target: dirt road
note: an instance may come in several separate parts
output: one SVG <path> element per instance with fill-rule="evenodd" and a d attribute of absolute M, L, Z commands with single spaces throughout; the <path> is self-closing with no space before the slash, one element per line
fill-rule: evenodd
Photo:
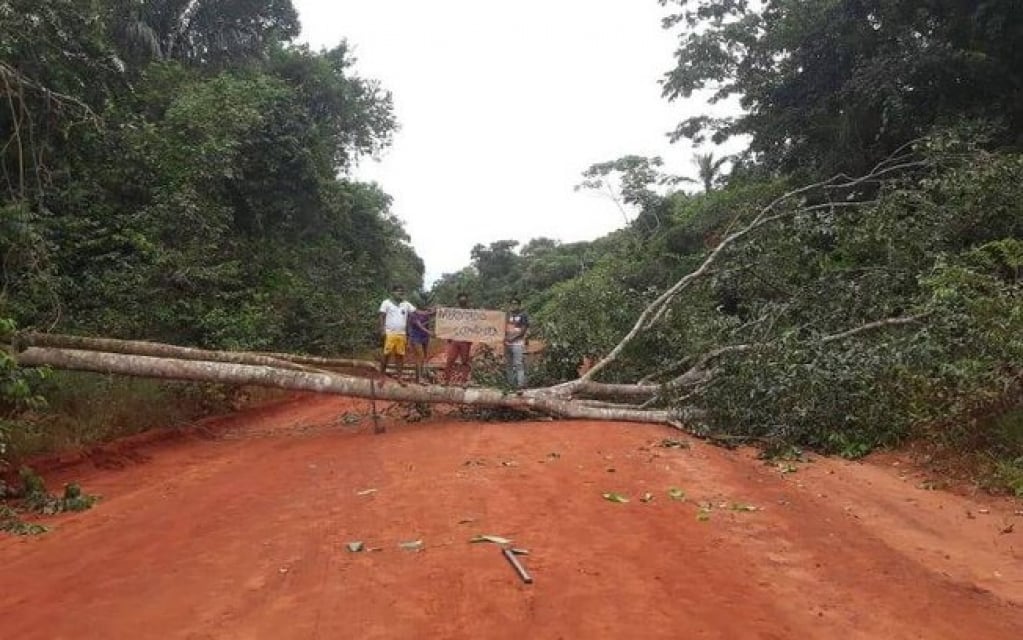
<path fill-rule="evenodd" d="M 650 426 L 582 422 L 490 424 L 444 421 L 389 425 L 389 433 L 375 437 L 368 419 L 353 425 L 338 417 L 366 407 L 344 398 L 309 397 L 241 414 L 208 426 L 207 433 L 141 446 L 120 470 L 84 465 L 49 475 L 54 484 L 74 478 L 105 498 L 93 511 L 50 519 L 54 531 L 38 538 L 0 537 L 0 637 L 25 639 L 252 638 L 722 638 L 1018 639 L 1023 636 L 1023 520 L 1016 503 L 925 490 L 890 462 L 860 463 L 818 459 L 788 474 L 754 459 L 752 452 L 719 450 L 694 440 L 688 450 L 656 446 L 677 432 Z M 505 535 L 532 552 L 524 559 L 536 582 L 522 585 L 494 545 L 467 543 L 479 533 Z M 629 496 L 625 505 L 603 499 L 606 491 Z M 421 551 L 399 549 L 399 542 L 423 540 Z M 350 540 L 380 551 L 347 552 Z M 671 500 L 668 490 L 684 489 L 686 500 Z"/>

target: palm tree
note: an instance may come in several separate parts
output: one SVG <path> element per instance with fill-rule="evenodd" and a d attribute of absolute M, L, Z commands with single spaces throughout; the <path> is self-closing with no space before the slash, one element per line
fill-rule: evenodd
<path fill-rule="evenodd" d="M 696 154 L 694 157 L 694 163 L 698 169 L 698 175 L 704 186 L 705 192 L 709 192 L 713 189 L 715 181 L 720 174 L 721 166 L 731 159 L 727 156 L 715 160 L 713 152 L 705 154 Z"/>

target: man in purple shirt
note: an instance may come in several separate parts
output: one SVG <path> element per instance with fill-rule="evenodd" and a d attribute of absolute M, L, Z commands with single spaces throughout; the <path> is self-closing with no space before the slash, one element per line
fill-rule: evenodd
<path fill-rule="evenodd" d="M 416 361 L 416 383 L 420 383 L 425 363 L 428 357 L 428 350 L 431 333 L 429 326 L 432 310 L 428 308 L 417 310 L 410 315 L 408 327 L 408 336 L 413 356 Z"/>

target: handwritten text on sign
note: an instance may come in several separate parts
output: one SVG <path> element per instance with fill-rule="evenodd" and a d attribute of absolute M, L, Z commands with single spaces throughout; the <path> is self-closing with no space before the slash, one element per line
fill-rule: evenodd
<path fill-rule="evenodd" d="M 435 333 L 439 338 L 475 342 L 500 342 L 504 340 L 505 322 L 505 313 L 501 311 L 478 309 L 471 309 L 439 307 L 436 313 Z"/>

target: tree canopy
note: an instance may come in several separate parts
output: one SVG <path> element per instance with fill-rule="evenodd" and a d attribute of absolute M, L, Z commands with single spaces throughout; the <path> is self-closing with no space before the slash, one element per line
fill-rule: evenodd
<path fill-rule="evenodd" d="M 687 99 L 699 93 L 709 93 L 711 102 L 737 98 L 744 112 L 728 117 L 701 115 L 685 119 L 672 134 L 677 139 L 722 141 L 738 134 L 751 136 L 748 155 L 769 169 L 860 173 L 907 141 L 925 135 L 934 125 L 951 124 L 959 118 L 989 119 L 999 130 L 992 144 L 1019 147 L 1023 118 L 1019 87 L 1023 86 L 1023 53 L 1016 44 L 1023 38 L 1023 5 L 1013 0 L 765 0 L 658 0 L 674 10 L 664 21 L 665 27 L 680 32 L 675 66 L 663 78 L 664 95 L 670 100 Z"/>

